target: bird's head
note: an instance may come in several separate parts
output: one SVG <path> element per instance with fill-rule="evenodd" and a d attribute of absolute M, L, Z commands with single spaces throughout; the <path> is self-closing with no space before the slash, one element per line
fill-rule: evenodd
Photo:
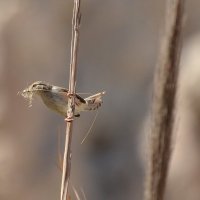
<path fill-rule="evenodd" d="M 36 94 L 41 95 L 43 91 L 44 92 L 47 92 L 52 90 L 52 86 L 50 84 L 43 81 L 37 81 L 33 83 L 21 92 L 20 93 L 23 97 L 29 100 L 31 106 L 31 104 L 33 96 L 34 95 Z"/>
<path fill-rule="evenodd" d="M 31 92 L 42 91 L 49 91 L 53 88 L 52 87 L 50 84 L 43 81 L 37 81 L 33 83 L 32 83 L 28 88 L 23 91 L 23 92 L 27 92 L 27 91 Z"/>

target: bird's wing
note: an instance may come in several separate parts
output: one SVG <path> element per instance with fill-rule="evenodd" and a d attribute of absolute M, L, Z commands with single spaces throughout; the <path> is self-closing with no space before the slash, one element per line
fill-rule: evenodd
<path fill-rule="evenodd" d="M 81 105 L 79 104 L 84 103 L 85 105 L 86 102 L 82 97 L 76 94 L 75 97 L 75 104 L 77 105 Z M 66 96 L 66 92 L 67 93 L 70 91 L 64 88 L 59 88 L 59 91 L 64 93 Z"/>

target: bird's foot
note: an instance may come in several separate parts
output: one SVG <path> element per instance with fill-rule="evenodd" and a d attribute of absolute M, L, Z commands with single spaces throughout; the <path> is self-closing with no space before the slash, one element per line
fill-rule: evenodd
<path fill-rule="evenodd" d="M 70 117 L 66 117 L 65 120 L 67 122 L 71 122 L 75 119 L 71 117 Z"/>

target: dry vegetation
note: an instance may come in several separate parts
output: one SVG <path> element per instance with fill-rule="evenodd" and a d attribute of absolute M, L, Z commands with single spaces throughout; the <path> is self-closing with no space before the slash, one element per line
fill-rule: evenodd
<path fill-rule="evenodd" d="M 175 120 L 175 104 L 177 89 L 177 84 L 179 68 L 180 57 L 180 53 L 182 45 L 181 42 L 182 30 L 183 14 L 184 0 L 178 0 L 174 1 L 168 1 L 167 7 L 166 22 L 163 38 L 161 46 L 161 50 L 155 74 L 154 93 L 153 103 L 151 135 L 150 136 L 151 140 L 150 151 L 149 149 L 150 154 L 149 167 L 146 180 L 145 200 L 162 200 L 164 197 L 166 182 L 167 177 L 169 168 L 169 164 L 171 157 L 171 153 L 173 128 Z"/>
<path fill-rule="evenodd" d="M 69 116 L 67 122 L 66 140 L 61 195 L 62 200 L 67 198 L 70 176 L 70 183 L 75 183 L 77 188 L 83 186 L 88 198 L 98 200 L 106 199 L 113 200 L 130 199 L 141 200 L 143 192 L 145 193 L 145 200 L 160 200 L 164 198 L 172 200 L 195 200 L 200 198 L 199 186 L 200 150 L 199 134 L 200 108 L 200 93 L 198 88 L 200 77 L 200 65 L 195 63 L 193 55 L 190 63 L 183 63 L 187 66 L 182 72 L 183 76 L 181 80 L 184 99 L 179 105 L 180 113 L 184 116 L 180 120 L 179 134 L 174 143 L 174 148 L 171 153 L 174 119 L 175 104 L 177 89 L 177 79 L 181 44 L 183 8 L 184 0 L 169 0 L 165 27 L 160 55 L 156 55 L 156 46 L 159 41 L 158 37 L 164 13 L 164 1 L 147 1 L 143 0 L 133 1 L 95 1 L 85 0 L 81 6 L 83 14 L 81 21 L 81 40 L 77 81 L 76 74 L 73 70 L 76 65 L 77 56 L 73 54 L 78 49 L 74 33 L 72 39 L 72 52 L 70 71 L 70 87 Z M 55 164 L 58 159 L 57 151 L 58 129 L 63 133 L 66 127 L 62 119 L 46 110 L 40 103 L 34 102 L 34 109 L 28 109 L 21 98 L 15 96 L 17 92 L 34 80 L 43 80 L 60 85 L 66 85 L 66 66 L 70 59 L 71 21 L 72 1 L 21 1 L 13 0 L 13 4 L 8 1 L 1 1 L 0 40 L 0 80 L 1 84 L 0 115 L 1 132 L 0 137 L 0 200 L 57 199 L 59 195 L 61 175 Z M 74 124 L 73 119 L 73 94 L 75 90 L 75 82 L 79 92 L 94 92 L 98 90 L 105 89 L 108 93 L 94 128 L 94 133 L 83 146 L 79 144 L 91 123 L 92 115 L 84 115 Z M 147 166 L 143 159 L 143 152 L 147 147 L 140 148 L 144 138 L 140 137 L 142 124 L 148 114 L 149 95 L 151 88 L 155 57 L 159 57 L 155 74 L 153 106 L 152 111 L 151 138 L 148 173 L 144 181 L 144 170 Z M 187 6 L 187 13 L 189 26 L 186 27 L 187 37 L 196 32 L 199 26 L 199 1 L 191 0 Z M 84 195 L 75 195 L 75 199 L 84 199 Z M 194 54 L 199 61 L 199 48 Z M 61 148 L 65 137 L 61 134 Z M 78 31 L 80 27 L 75 25 L 73 31 Z M 73 149 L 73 163 L 71 168 L 71 155 Z M 73 199 L 73 193 L 68 196 L 68 200 Z M 200 46 L 200 40 L 193 43 Z M 80 15 L 78 14 L 78 25 L 80 22 Z M 170 171 L 168 164 L 172 161 Z M 72 122 L 74 134 L 71 132 Z M 146 180 L 144 191 L 142 186 Z M 71 146 L 72 136 L 74 144 Z"/>

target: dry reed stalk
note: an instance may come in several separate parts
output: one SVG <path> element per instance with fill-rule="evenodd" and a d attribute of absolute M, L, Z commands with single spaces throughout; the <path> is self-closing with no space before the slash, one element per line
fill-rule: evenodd
<path fill-rule="evenodd" d="M 167 176 L 171 154 L 172 134 L 173 130 L 174 118 L 175 103 L 177 86 L 177 81 L 180 57 L 181 41 L 181 37 L 183 16 L 184 0 L 169 0 L 167 7 L 167 14 L 166 16 L 164 37 L 162 41 L 161 47 L 161 51 L 159 57 L 155 74 L 154 91 L 153 105 L 152 116 L 151 133 L 150 140 L 150 159 L 146 179 L 145 197 L 143 198 L 146 200 L 163 200 L 166 183 Z"/>
<path fill-rule="evenodd" d="M 79 31 L 81 18 L 80 7 L 80 0 L 74 0 L 73 16 L 72 21 L 72 29 L 71 50 L 70 70 L 69 85 L 69 93 L 68 108 L 66 122 L 67 120 L 66 135 L 65 146 L 63 162 L 63 170 L 62 177 L 61 190 L 61 194 L 60 199 L 63 200 L 67 200 L 70 175 L 71 167 L 71 153 L 72 133 L 74 115 L 75 103 L 74 99 L 76 83 L 76 76 L 77 62 L 77 58 L 79 39 Z"/>

